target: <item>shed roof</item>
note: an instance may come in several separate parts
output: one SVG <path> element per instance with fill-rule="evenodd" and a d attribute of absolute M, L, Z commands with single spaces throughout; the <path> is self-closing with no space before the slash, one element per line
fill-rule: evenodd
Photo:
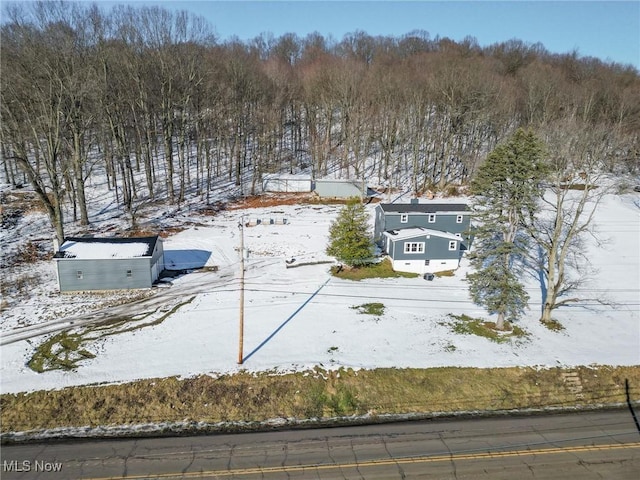
<path fill-rule="evenodd" d="M 124 238 L 113 237 L 109 238 L 89 237 L 70 237 L 65 239 L 58 252 L 55 253 L 54 258 L 95 259 L 126 258 L 132 258 L 152 256 L 159 236 L 152 236 L 150 237 Z"/>
<path fill-rule="evenodd" d="M 262 178 L 265 180 L 284 180 L 291 181 L 310 182 L 313 178 L 309 175 L 296 174 L 280 173 L 275 173 L 273 174 L 264 174 Z"/>
<path fill-rule="evenodd" d="M 434 213 L 457 212 L 469 212 L 469 206 L 464 203 L 432 203 L 401 203 L 397 204 L 393 203 L 379 204 L 382 209 L 385 213 L 389 212 L 400 213 Z"/>
<path fill-rule="evenodd" d="M 462 238 L 451 233 L 419 227 L 415 227 L 413 228 L 409 228 L 384 232 L 384 235 L 391 239 L 392 241 L 405 240 L 411 238 L 427 236 L 435 236 L 451 240 L 462 240 Z"/>
<path fill-rule="evenodd" d="M 327 178 L 317 178 L 316 177 L 315 182 L 320 183 L 327 183 L 348 184 L 361 185 L 364 180 L 355 178 L 349 179 L 345 179 L 331 178 L 325 177 Z"/>

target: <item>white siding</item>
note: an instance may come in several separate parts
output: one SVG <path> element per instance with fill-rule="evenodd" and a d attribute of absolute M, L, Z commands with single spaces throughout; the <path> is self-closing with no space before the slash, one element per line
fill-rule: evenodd
<path fill-rule="evenodd" d="M 263 191 L 268 192 L 311 192 L 312 186 L 311 178 L 307 177 L 299 178 L 283 176 L 274 176 L 272 177 L 265 177 L 263 180 Z"/>
<path fill-rule="evenodd" d="M 427 273 L 434 273 L 444 271 L 457 269 L 459 265 L 459 261 L 455 259 L 441 260 L 430 260 L 429 265 L 425 265 L 425 260 L 421 259 L 422 260 L 392 260 L 392 265 L 394 271 L 422 274 Z"/>

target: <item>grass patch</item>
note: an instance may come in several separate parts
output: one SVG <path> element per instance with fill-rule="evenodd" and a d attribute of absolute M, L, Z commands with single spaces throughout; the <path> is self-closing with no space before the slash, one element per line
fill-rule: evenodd
<path fill-rule="evenodd" d="M 561 183 L 560 188 L 567 190 L 574 190 L 583 191 L 588 188 L 590 190 L 596 189 L 599 188 L 598 185 L 576 184 L 562 184 Z"/>
<path fill-rule="evenodd" d="M 397 272 L 392 269 L 392 265 L 387 257 L 383 261 L 365 266 L 355 267 L 331 267 L 331 273 L 332 275 L 339 278 L 357 281 L 369 278 L 397 278 L 401 277 L 408 278 L 415 278 L 419 276 L 417 273 Z"/>
<path fill-rule="evenodd" d="M 27 364 L 28 367 L 39 373 L 52 370 L 72 370 L 78 367 L 78 363 L 82 360 L 92 358 L 96 358 L 94 354 L 81 347 L 83 340 L 81 335 L 76 333 L 62 332 L 51 337 L 40 345 Z"/>
<path fill-rule="evenodd" d="M 358 311 L 358 313 L 379 316 L 383 316 L 385 309 L 385 305 L 377 302 L 373 302 L 351 307 L 350 308 Z"/>
<path fill-rule="evenodd" d="M 505 322 L 505 329 L 502 331 L 496 330 L 494 322 L 489 322 L 482 319 L 473 318 L 466 315 L 458 315 L 448 314 L 452 321 L 443 323 L 451 328 L 455 333 L 463 335 L 474 335 L 484 337 L 497 343 L 502 343 L 509 342 L 513 339 L 522 339 L 528 336 L 527 332 L 519 326 L 512 326 L 509 322 Z"/>
<path fill-rule="evenodd" d="M 86 349 L 97 340 L 109 336 L 125 333 L 160 324 L 181 307 L 191 302 L 195 297 L 191 298 L 176 305 L 167 312 L 151 312 L 133 317 L 114 318 L 100 323 L 55 334 L 36 347 L 35 352 L 27 363 L 28 367 L 38 373 L 54 370 L 73 370 L 79 367 L 79 363 L 83 360 L 95 358 L 95 354 Z"/>
<path fill-rule="evenodd" d="M 444 271 L 436 272 L 433 274 L 437 277 L 453 277 L 455 274 L 455 270 L 446 270 Z"/>
<path fill-rule="evenodd" d="M 321 369 L 287 374 L 251 374 L 246 372 L 214 378 L 205 375 L 187 379 L 169 378 L 144 380 L 117 385 L 85 386 L 0 396 L 0 418 L 3 432 L 65 427 L 133 424 L 153 422 L 199 421 L 212 423 L 230 421 L 261 421 L 274 418 L 298 418 L 327 417 L 368 413 L 372 415 L 419 412 L 423 413 L 486 410 L 496 410 L 625 403 L 625 379 L 629 380 L 631 400 L 640 400 L 640 366 L 618 367 L 597 367 L 575 367 L 570 370 L 578 374 L 583 388 L 579 400 L 566 383 L 562 374 L 569 370 L 558 368 L 454 368 L 351 370 L 326 371 Z"/>
<path fill-rule="evenodd" d="M 560 322 L 554 319 L 549 320 L 551 321 L 541 321 L 540 323 L 546 327 L 548 329 L 552 331 L 557 332 L 564 330 L 565 328 Z"/>

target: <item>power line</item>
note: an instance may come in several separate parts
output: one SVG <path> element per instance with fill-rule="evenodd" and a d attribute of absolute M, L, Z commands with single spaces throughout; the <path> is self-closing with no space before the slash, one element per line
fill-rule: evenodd
<path fill-rule="evenodd" d="M 345 298 L 376 298 L 409 302 L 434 303 L 463 303 L 472 304 L 471 300 L 439 299 L 413 298 L 404 297 L 382 296 L 375 294 L 361 294 L 319 293 L 318 296 Z M 240 284 L 240 280 L 235 278 L 222 285 L 214 286 L 210 286 L 206 289 L 201 289 L 192 292 L 170 293 L 164 294 L 162 298 L 180 298 L 187 294 L 194 294 L 199 295 L 212 294 L 224 292 L 239 292 L 241 287 L 229 288 Z M 265 288 L 245 288 L 246 291 L 269 293 L 297 295 L 311 295 L 313 292 L 301 290 L 280 290 Z M 583 290 L 576 290 L 576 294 L 592 292 L 593 293 L 609 293 L 613 292 L 620 293 L 637 293 L 636 289 L 623 289 L 615 290 L 595 289 L 591 290 L 587 289 Z M 616 306 L 638 306 L 640 303 L 615 300 L 610 302 Z M 581 302 L 575 306 L 596 306 L 607 307 L 608 305 L 590 300 L 589 303 Z M 426 287 L 416 286 L 402 286 L 403 289 L 420 289 L 427 288 L 430 290 L 436 289 L 431 286 Z M 65 304 L 76 304 L 83 305 L 93 300 L 89 299 L 85 301 L 65 301 Z M 467 289 L 456 287 L 444 287 L 439 287 L 440 290 L 447 290 L 458 289 L 462 291 Z M 30 305 L 16 305 L 11 308 L 32 308 L 38 306 Z M 245 282 L 245 285 L 264 285 L 259 282 Z M 540 305 L 543 303 L 530 302 L 529 305 Z M 122 307 L 124 305 L 116 305 L 108 308 Z M 358 285 L 353 285 L 353 288 L 359 287 L 366 288 Z M 290 284 L 282 284 L 282 286 L 286 286 Z M 340 284 L 340 289 L 344 286 Z M 150 295 L 149 299 L 154 297 Z"/>

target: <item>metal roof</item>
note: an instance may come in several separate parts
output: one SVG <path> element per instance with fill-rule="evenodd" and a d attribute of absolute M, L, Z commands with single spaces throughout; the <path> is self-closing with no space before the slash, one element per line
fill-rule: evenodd
<path fill-rule="evenodd" d="M 159 237 L 157 235 L 149 237 L 67 237 L 58 250 L 53 257 L 59 259 L 65 258 L 90 259 L 125 258 L 132 258 L 152 256 Z"/>
<path fill-rule="evenodd" d="M 469 205 L 462 203 L 420 203 L 382 204 L 381 202 L 380 206 L 384 212 L 405 213 L 434 213 L 457 212 L 469 212 Z"/>

